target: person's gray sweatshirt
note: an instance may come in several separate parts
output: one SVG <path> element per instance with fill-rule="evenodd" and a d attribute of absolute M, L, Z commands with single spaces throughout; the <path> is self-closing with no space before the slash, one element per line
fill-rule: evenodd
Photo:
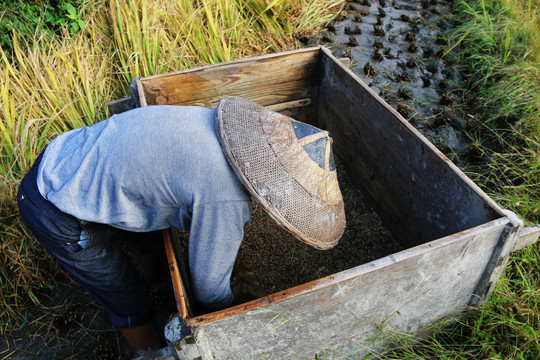
<path fill-rule="evenodd" d="M 199 107 L 169 106 L 150 106 L 132 110 L 112 117 L 94 125 L 70 131 L 55 138 L 46 148 L 39 170 L 37 182 L 41 194 L 62 211 L 79 219 L 106 224 L 129 231 L 144 232 L 174 227 L 190 231 L 190 268 L 197 298 L 210 307 L 224 306 L 232 300 L 229 281 L 236 254 L 243 236 L 243 227 L 250 221 L 252 200 L 229 166 L 219 143 L 215 128 L 215 110 Z"/>

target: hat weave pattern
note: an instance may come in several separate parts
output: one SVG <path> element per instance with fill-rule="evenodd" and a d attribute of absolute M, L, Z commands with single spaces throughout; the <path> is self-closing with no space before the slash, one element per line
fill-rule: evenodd
<path fill-rule="evenodd" d="M 336 171 L 323 169 L 313 161 L 303 149 L 303 143 L 296 138 L 293 128 L 293 119 L 271 111 L 253 102 L 241 98 L 231 97 L 223 100 L 218 104 L 217 115 L 217 130 L 225 155 L 239 179 L 270 216 L 283 228 L 291 233 L 300 240 L 318 249 L 324 250 L 329 249 L 336 245 L 343 233 L 345 226 L 344 205 L 337 181 Z M 327 133 L 321 130 L 321 134 L 314 138 L 326 137 L 331 145 L 331 140 Z"/>

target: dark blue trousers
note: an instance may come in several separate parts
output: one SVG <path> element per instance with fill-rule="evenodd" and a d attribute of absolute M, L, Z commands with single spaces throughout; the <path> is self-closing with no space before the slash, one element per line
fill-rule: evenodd
<path fill-rule="evenodd" d="M 150 244 L 163 243 L 158 233 L 138 234 L 120 230 L 104 224 L 81 222 L 72 216 L 62 212 L 40 194 L 36 180 L 42 153 L 21 183 L 18 192 L 18 203 L 21 216 L 24 222 L 38 240 L 79 285 L 99 304 L 104 308 L 112 324 L 117 327 L 134 327 L 144 324 L 150 320 L 151 312 L 151 300 L 147 287 L 129 255 L 122 248 L 122 243 L 141 243 L 141 237 Z M 88 235 L 88 241 L 82 247 L 80 241 L 83 228 Z"/>

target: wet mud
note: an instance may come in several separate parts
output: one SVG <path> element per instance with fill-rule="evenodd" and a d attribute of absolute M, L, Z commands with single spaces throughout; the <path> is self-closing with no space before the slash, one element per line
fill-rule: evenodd
<path fill-rule="evenodd" d="M 378 95 L 396 109 L 399 113 L 455 163 L 461 165 L 467 162 L 468 140 L 464 133 L 468 125 L 466 111 L 468 100 L 464 88 L 468 78 L 457 66 L 454 52 L 452 50 L 449 37 L 456 24 L 452 16 L 452 0 L 359 0 L 347 2 L 344 10 L 336 20 L 328 25 L 321 33 L 311 38 L 299 39 L 304 46 L 322 45 L 331 50 L 333 54 L 339 58 L 349 58 L 351 62 L 350 69 L 366 83 Z"/>

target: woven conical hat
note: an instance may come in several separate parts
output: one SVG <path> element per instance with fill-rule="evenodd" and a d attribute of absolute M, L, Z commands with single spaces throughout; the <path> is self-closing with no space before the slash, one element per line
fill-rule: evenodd
<path fill-rule="evenodd" d="M 343 233 L 345 226 L 344 204 L 339 187 L 331 148 L 332 140 L 327 132 L 272 111 L 246 99 L 230 97 L 219 102 L 217 109 L 217 131 L 224 152 L 235 173 L 251 194 L 280 226 L 294 235 L 300 240 L 318 249 L 325 250 L 336 245 Z"/>

